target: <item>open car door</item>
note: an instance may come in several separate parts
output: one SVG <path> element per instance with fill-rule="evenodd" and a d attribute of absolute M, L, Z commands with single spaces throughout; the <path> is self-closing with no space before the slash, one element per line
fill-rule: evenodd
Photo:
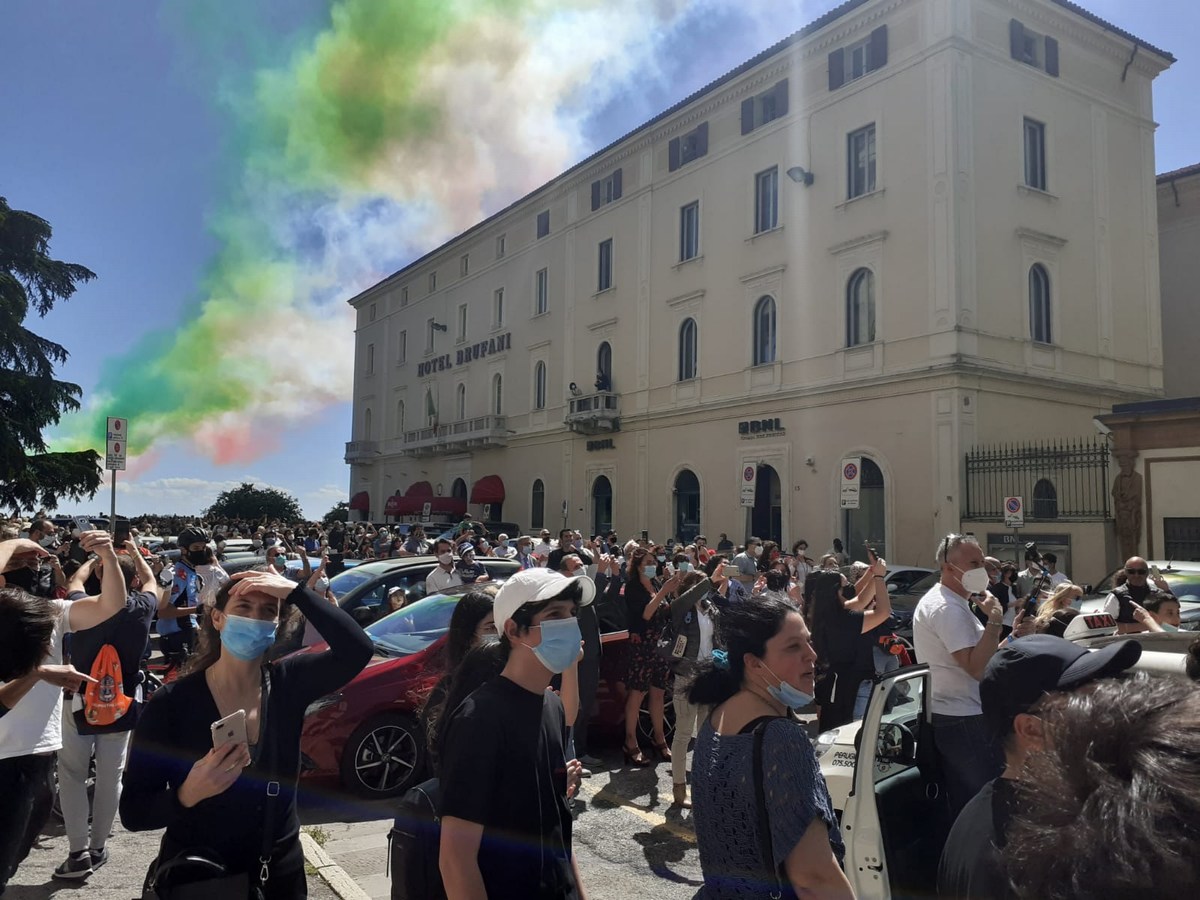
<path fill-rule="evenodd" d="M 841 832 L 846 845 L 845 872 L 859 900 L 877 900 L 936 896 L 936 869 L 948 829 L 948 811 L 940 785 L 932 737 L 931 676 L 927 665 L 916 665 L 887 674 L 874 685 L 860 731 L 852 790 L 841 819 Z"/>

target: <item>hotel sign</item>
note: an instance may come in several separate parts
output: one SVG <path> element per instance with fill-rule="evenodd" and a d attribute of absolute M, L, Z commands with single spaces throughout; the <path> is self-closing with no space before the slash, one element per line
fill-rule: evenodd
<path fill-rule="evenodd" d="M 511 349 L 511 333 L 505 333 L 489 339 L 458 349 L 455 354 L 444 354 L 418 364 L 418 377 L 424 377 L 435 372 L 445 371 L 483 357 Z"/>

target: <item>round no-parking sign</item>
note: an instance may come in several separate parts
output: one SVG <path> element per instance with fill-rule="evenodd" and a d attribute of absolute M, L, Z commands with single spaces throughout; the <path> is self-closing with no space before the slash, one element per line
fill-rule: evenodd
<path fill-rule="evenodd" d="M 755 468 L 752 466 L 745 466 L 743 473 L 743 480 L 746 482 L 753 482 L 755 479 Z"/>
<path fill-rule="evenodd" d="M 856 480 L 858 473 L 858 468 L 856 464 L 848 461 L 843 468 L 843 480 L 847 482 Z"/>

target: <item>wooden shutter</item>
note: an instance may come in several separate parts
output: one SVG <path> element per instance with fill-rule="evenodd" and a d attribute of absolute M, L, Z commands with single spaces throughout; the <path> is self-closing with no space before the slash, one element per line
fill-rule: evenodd
<path fill-rule="evenodd" d="M 754 116 L 755 98 L 751 97 L 743 101 L 741 105 L 741 134 L 745 135 L 751 132 L 754 128 Z"/>
<path fill-rule="evenodd" d="M 622 169 L 618 168 L 613 175 L 613 199 L 616 200 L 621 198 L 622 194 Z"/>
<path fill-rule="evenodd" d="M 1059 50 L 1057 40 L 1049 37 L 1044 38 L 1044 52 L 1045 70 L 1047 74 L 1055 77 L 1059 77 Z"/>
<path fill-rule="evenodd" d="M 592 211 L 596 211 L 601 205 L 601 197 L 602 181 L 598 180 L 591 184 L 591 207 Z"/>
<path fill-rule="evenodd" d="M 697 151 L 696 156 L 701 157 L 707 154 L 708 150 L 708 122 L 703 122 L 696 128 L 697 146 Z"/>
<path fill-rule="evenodd" d="M 776 118 L 780 118 L 788 114 L 788 96 L 789 92 L 788 81 L 786 78 L 775 85 L 774 91 L 776 110 Z"/>
<path fill-rule="evenodd" d="M 869 53 L 869 66 L 872 71 L 886 66 L 888 55 L 888 41 L 887 26 L 883 25 L 873 30 L 870 36 Z"/>
<path fill-rule="evenodd" d="M 676 137 L 669 142 L 668 163 L 669 161 L 669 171 L 674 171 L 680 167 L 680 138 Z"/>
<path fill-rule="evenodd" d="M 839 88 L 845 83 L 845 74 L 844 51 L 842 47 L 831 52 L 828 57 L 828 64 L 829 70 L 828 75 L 830 92 Z"/>
<path fill-rule="evenodd" d="M 1024 28 L 1022 23 L 1015 19 L 1010 20 L 1010 53 L 1012 58 L 1020 61 L 1024 61 Z"/>

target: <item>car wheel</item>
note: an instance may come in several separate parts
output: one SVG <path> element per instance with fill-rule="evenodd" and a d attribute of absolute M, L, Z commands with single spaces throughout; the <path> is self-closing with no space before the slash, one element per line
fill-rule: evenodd
<path fill-rule="evenodd" d="M 641 743 L 648 745 L 653 745 L 653 729 L 649 711 L 649 694 L 647 693 L 639 710 L 638 721 L 638 736 Z M 668 687 L 665 694 L 664 703 L 664 732 L 666 740 L 669 746 L 673 738 L 675 723 L 672 688 Z"/>
<path fill-rule="evenodd" d="M 343 785 L 349 790 L 359 795 L 372 798 L 385 798 L 399 795 L 414 783 L 424 765 L 425 743 L 414 720 L 404 715 L 389 713 L 371 719 L 359 726 L 351 736 L 343 751 L 340 767 Z"/>

